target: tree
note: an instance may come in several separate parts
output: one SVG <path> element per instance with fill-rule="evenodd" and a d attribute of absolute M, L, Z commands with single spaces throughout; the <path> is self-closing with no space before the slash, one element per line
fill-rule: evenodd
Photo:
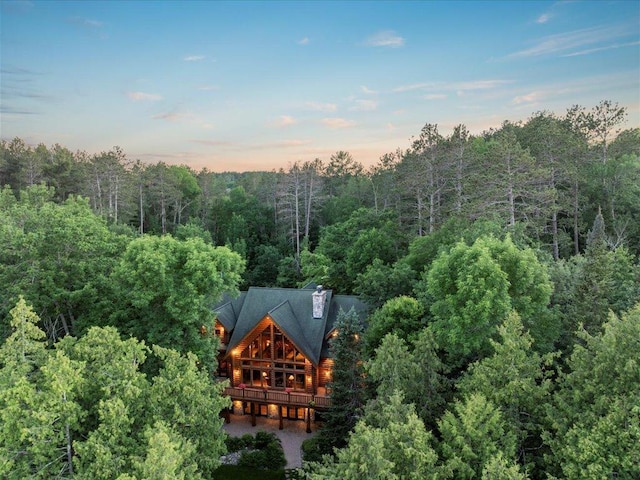
<path fill-rule="evenodd" d="M 330 350 L 334 363 L 333 377 L 330 386 L 332 403 L 326 414 L 326 422 L 319 436 L 320 448 L 323 453 L 331 453 L 333 448 L 343 448 L 346 444 L 348 435 L 355 425 L 362 412 L 365 400 L 365 390 L 362 359 L 362 343 L 363 327 L 354 309 L 347 312 L 340 310 L 334 326 L 337 333 L 333 338 L 330 344 Z"/>
<path fill-rule="evenodd" d="M 164 422 L 159 421 L 152 427 L 148 427 L 145 431 L 145 436 L 148 440 L 148 447 L 143 461 L 139 460 L 134 463 L 136 473 L 138 478 L 143 479 L 170 480 L 194 480 L 203 478 L 197 470 L 198 466 L 192 458 L 194 451 L 193 445 L 179 436 Z"/>
<path fill-rule="evenodd" d="M 157 467 L 171 478 L 199 479 L 211 477 L 225 448 L 220 413 L 230 402 L 222 393 L 223 385 L 216 382 L 200 368 L 198 360 L 192 353 L 182 357 L 178 352 L 156 346 L 153 350 L 160 368 L 150 380 L 140 371 L 150 349 L 134 338 L 122 339 L 114 328 L 93 327 L 81 338 L 67 336 L 56 344 L 56 349 L 45 349 L 45 333 L 37 328 L 38 318 L 22 299 L 11 312 L 12 334 L 0 347 L 0 476 L 11 480 L 25 478 L 87 478 L 98 479 L 127 478 L 159 478 Z"/>
<path fill-rule="evenodd" d="M 109 230 L 105 221 L 92 212 L 86 200 L 73 197 L 60 204 L 52 202 L 54 191 L 43 186 L 33 186 L 23 191 L 19 201 L 11 200 L 8 191 L 4 191 L 0 209 L 0 243 L 4 246 L 0 251 L 0 296 L 3 300 L 0 306 L 0 315 L 4 314 L 17 300 L 19 295 L 23 295 L 37 310 L 49 337 L 54 340 L 61 336 L 73 333 L 86 316 L 92 314 L 92 306 L 99 302 L 99 292 L 105 289 L 105 280 L 112 270 L 119 254 L 128 240 L 126 236 L 117 234 Z"/>
<path fill-rule="evenodd" d="M 438 131 L 438 125 L 428 123 L 422 129 L 419 136 L 413 139 L 411 147 L 406 153 L 397 168 L 403 190 L 411 196 L 413 201 L 411 217 L 412 221 L 410 222 L 418 236 L 433 233 L 442 221 L 442 199 L 446 185 L 447 159 L 444 153 L 444 140 Z"/>
<path fill-rule="evenodd" d="M 380 258 L 375 258 L 371 264 L 367 266 L 363 273 L 359 273 L 354 284 L 354 293 L 360 296 L 360 298 L 373 308 L 379 308 L 386 302 L 396 297 L 405 296 L 410 296 L 417 278 L 416 274 L 411 268 L 407 262 L 401 259 L 392 265 L 386 265 Z"/>
<path fill-rule="evenodd" d="M 111 305 L 107 306 L 111 322 L 123 332 L 144 340 L 149 343 L 173 348 L 183 353 L 190 351 L 195 353 L 209 370 L 215 370 L 216 338 L 211 334 L 201 334 L 202 326 L 206 332 L 213 332 L 213 314 L 210 307 L 223 293 L 236 291 L 244 264 L 239 256 L 225 247 L 214 247 L 206 243 L 200 238 L 192 238 L 182 241 L 177 240 L 170 236 L 137 238 L 130 243 L 110 278 L 112 289 Z"/>
<path fill-rule="evenodd" d="M 321 194 L 323 183 L 321 173 L 324 167 L 320 158 L 310 162 L 295 162 L 287 172 L 281 169 L 280 174 L 281 180 L 278 184 L 279 188 L 277 194 L 278 203 L 277 207 L 278 223 L 282 224 L 293 244 L 295 257 L 299 259 L 301 252 L 301 244 L 303 240 L 309 238 L 314 220 L 317 214 L 317 209 L 323 200 Z"/>
<path fill-rule="evenodd" d="M 0 348 L 0 475 L 9 479 L 32 478 L 40 479 L 63 478 L 74 475 L 72 443 L 83 413 L 77 400 L 83 389 L 83 379 L 80 373 L 85 364 L 70 359 L 59 352 L 47 354 L 44 343 L 45 334 L 37 329 L 38 318 L 22 298 L 11 312 L 12 334 Z"/>
<path fill-rule="evenodd" d="M 501 455 L 505 458 L 511 460 L 515 455 L 516 439 L 510 431 L 499 409 L 481 394 L 473 394 L 460 401 L 456 401 L 453 406 L 454 411 L 447 411 L 439 423 L 439 427 L 442 438 L 439 447 L 443 457 L 445 468 L 453 473 L 453 477 L 459 479 L 480 477 L 485 466 L 491 462 L 496 455 Z"/>
<path fill-rule="evenodd" d="M 321 234 L 318 246 L 313 253 L 322 255 L 329 260 L 328 286 L 343 293 L 351 293 L 354 278 L 348 276 L 348 268 L 351 268 L 354 274 L 360 273 L 366 269 L 365 263 L 372 261 L 377 257 L 386 262 L 393 261 L 399 257 L 404 248 L 404 239 L 390 218 L 391 212 L 384 212 L 377 214 L 371 209 L 358 209 L 352 213 L 349 219 L 323 228 Z M 363 232 L 363 238 L 359 245 L 357 250 L 354 241 L 354 232 Z M 370 247 L 363 245 L 369 237 L 376 240 L 376 244 Z"/>
<path fill-rule="evenodd" d="M 433 263 L 429 271 L 423 275 L 427 293 L 432 301 L 429 309 L 434 319 L 430 326 L 440 347 L 447 353 L 448 364 L 452 366 L 462 366 L 468 361 L 475 361 L 491 353 L 490 338 L 495 338 L 497 327 L 513 308 L 520 314 L 525 326 L 530 332 L 540 350 L 548 352 L 559 334 L 557 322 L 547 309 L 551 294 L 551 286 L 546 268 L 538 261 L 532 249 L 519 249 L 508 236 L 504 241 L 489 237 L 484 237 L 477 240 L 470 246 L 462 242 L 457 243 L 449 252 L 443 252 Z"/>
<path fill-rule="evenodd" d="M 527 475 L 522 473 L 521 472 L 519 465 L 512 461 L 507 460 L 501 452 L 499 452 L 484 465 L 482 472 L 482 480 L 527 480 Z"/>
<path fill-rule="evenodd" d="M 555 260 L 560 259 L 561 245 L 561 230 L 560 219 L 571 212 L 571 198 L 569 189 L 570 179 L 571 157 L 575 152 L 577 140 L 567 123 L 547 112 L 538 112 L 531 118 L 527 122 L 519 132 L 520 143 L 531 152 L 542 171 L 545 191 L 549 195 L 544 199 L 546 203 L 541 213 L 550 224 L 552 253 Z M 543 230 L 548 229 L 545 224 Z"/>
<path fill-rule="evenodd" d="M 401 296 L 389 300 L 380 308 L 371 315 L 368 320 L 368 326 L 364 336 L 366 349 L 370 354 L 379 346 L 383 338 L 389 333 L 393 333 L 405 341 L 413 337 L 425 326 L 423 322 L 424 309 L 420 303 L 414 298 L 406 296 Z"/>
<path fill-rule="evenodd" d="M 441 416 L 444 410 L 449 383 L 444 376 L 446 370 L 436 353 L 437 349 L 429 330 L 423 329 L 413 339 L 410 345 L 404 340 L 393 333 L 387 334 L 382 340 L 380 346 L 376 349 L 375 356 L 364 365 L 369 379 L 376 388 L 377 397 L 375 401 L 385 403 L 395 392 L 402 392 L 405 402 L 414 404 L 418 414 L 428 428 L 435 428 L 437 419 Z"/>
<path fill-rule="evenodd" d="M 326 460 L 324 464 L 312 469 L 311 479 L 336 478 L 354 480 L 363 478 L 372 479 L 440 479 L 439 470 L 436 466 L 437 456 L 431 445 L 432 437 L 416 414 L 412 405 L 403 404 L 402 394 L 395 392 L 384 402 L 377 404 L 355 427 L 349 438 L 348 445 L 337 452 L 335 461 Z"/>
<path fill-rule="evenodd" d="M 618 315 L 640 300 L 640 292 L 637 281 L 639 272 L 638 267 L 634 265 L 634 259 L 624 247 L 610 249 L 610 242 L 605 230 L 603 215 L 599 212 L 588 235 L 587 246 L 576 283 L 572 306 L 569 310 L 572 317 L 571 327 L 573 332 L 581 323 L 589 333 L 596 333 L 608 318 L 609 310 L 613 310 Z"/>
<path fill-rule="evenodd" d="M 621 317 L 611 314 L 602 331 L 592 335 L 583 329 L 578 336 L 584 344 L 577 344 L 567 363 L 567 370 L 558 377 L 558 387 L 549 416 L 552 427 L 546 438 L 553 452 L 548 460 L 558 468 L 557 473 L 568 478 L 637 478 L 640 474 L 640 463 L 637 446 L 640 441 L 640 411 L 638 407 L 638 393 L 640 389 L 640 371 L 637 360 L 637 353 L 640 349 L 640 304 Z"/>
<path fill-rule="evenodd" d="M 153 351 L 163 364 L 159 372 L 153 379 L 148 392 L 148 400 L 155 408 L 147 410 L 147 424 L 154 425 L 161 421 L 171 425 L 177 435 L 174 441 L 185 440 L 193 446 L 193 455 L 183 457 L 190 460 L 185 465 L 195 462 L 205 478 L 211 478 L 215 470 L 220 464 L 219 458 L 226 450 L 224 441 L 225 435 L 222 428 L 223 418 L 219 415 L 223 408 L 230 408 L 230 400 L 222 395 L 224 387 L 222 383 L 213 381 L 210 376 L 199 367 L 199 359 L 191 353 L 182 356 L 174 350 L 154 346 Z"/>
<path fill-rule="evenodd" d="M 376 260 L 379 260 L 388 265 L 392 264 L 398 259 L 398 237 L 393 235 L 394 228 L 390 225 L 384 225 L 379 229 L 375 227 L 367 230 L 361 231 L 349 249 L 346 259 L 346 271 L 349 278 L 354 278 L 365 271 L 368 266 Z"/>
<path fill-rule="evenodd" d="M 517 221 L 525 221 L 544 207 L 545 190 L 541 187 L 545 184 L 542 180 L 544 172 L 538 167 L 529 152 L 523 148 L 518 141 L 515 130 L 519 127 L 506 121 L 499 131 L 488 140 L 486 153 L 482 158 L 482 172 L 475 177 L 473 205 L 475 214 L 480 216 L 484 212 L 489 211 L 499 215 L 504 224 L 513 229 Z"/>
<path fill-rule="evenodd" d="M 542 357 L 531 348 L 533 343 L 531 335 L 525 331 L 518 314 L 514 310 L 498 328 L 500 342 L 490 340 L 494 350 L 494 354 L 470 365 L 467 371 L 457 386 L 461 394 L 467 397 L 474 393 L 480 393 L 501 410 L 508 429 L 514 436 L 517 442 L 517 458 L 521 464 L 526 465 L 536 461 L 540 464 L 542 456 L 538 453 L 542 444 L 541 437 L 545 422 L 544 409 L 551 390 L 551 381 L 544 369 L 551 364 L 552 356 Z"/>
<path fill-rule="evenodd" d="M 490 251 L 482 241 L 478 240 L 470 247 L 460 242 L 447 253 L 440 255 L 433 263 L 426 276 L 427 292 L 435 299 L 429 308 L 434 319 L 430 326 L 438 344 L 447 354 L 447 364 L 453 366 L 461 366 L 468 362 L 488 355 L 490 351 L 489 338 L 494 335 L 497 323 L 504 319 L 511 308 L 508 277 L 491 255 Z"/>

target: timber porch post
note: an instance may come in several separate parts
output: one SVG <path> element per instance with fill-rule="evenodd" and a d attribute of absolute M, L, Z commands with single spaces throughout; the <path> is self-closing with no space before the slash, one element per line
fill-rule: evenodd
<path fill-rule="evenodd" d="M 255 427 L 256 425 L 255 405 L 255 403 L 254 402 L 250 402 L 251 421 L 252 426 Z"/>

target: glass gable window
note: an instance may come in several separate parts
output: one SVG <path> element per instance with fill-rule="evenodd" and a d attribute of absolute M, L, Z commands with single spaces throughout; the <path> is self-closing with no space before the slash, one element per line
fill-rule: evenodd
<path fill-rule="evenodd" d="M 304 391 L 306 387 L 305 382 L 305 357 L 275 325 L 271 324 L 251 341 L 247 347 L 241 352 L 240 359 L 242 370 L 242 382 L 248 386 L 266 388 L 290 388 L 297 391 Z"/>

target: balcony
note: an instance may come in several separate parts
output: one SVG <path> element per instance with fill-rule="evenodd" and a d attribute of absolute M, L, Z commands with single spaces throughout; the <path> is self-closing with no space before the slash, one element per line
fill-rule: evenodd
<path fill-rule="evenodd" d="M 228 396 L 233 400 L 248 401 L 252 402 L 304 407 L 310 406 L 310 402 L 314 402 L 313 405 L 315 409 L 323 409 L 328 408 L 331 404 L 331 400 L 328 395 L 310 394 L 299 392 L 288 392 L 280 390 L 273 390 L 247 387 L 243 388 L 233 387 L 226 387 L 223 393 Z"/>

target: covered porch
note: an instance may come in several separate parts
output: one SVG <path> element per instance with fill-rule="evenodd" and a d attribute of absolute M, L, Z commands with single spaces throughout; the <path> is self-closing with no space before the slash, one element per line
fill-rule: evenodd
<path fill-rule="evenodd" d="M 316 410 L 326 410 L 331 404 L 331 400 L 324 389 L 319 389 L 319 394 L 313 394 L 301 392 L 276 390 L 247 387 L 226 387 L 223 393 L 230 397 L 234 405 L 234 414 L 241 410 L 244 414 L 244 406 L 248 405 L 252 425 L 256 426 L 256 417 L 265 407 L 269 413 L 268 416 L 279 419 L 279 429 L 283 429 L 283 421 L 285 417 L 290 418 L 286 412 L 293 408 L 297 411 L 303 408 L 305 412 L 304 416 L 307 426 L 307 432 L 311 432 L 311 418 Z M 231 422 L 231 411 L 227 410 L 224 415 L 227 423 Z"/>

